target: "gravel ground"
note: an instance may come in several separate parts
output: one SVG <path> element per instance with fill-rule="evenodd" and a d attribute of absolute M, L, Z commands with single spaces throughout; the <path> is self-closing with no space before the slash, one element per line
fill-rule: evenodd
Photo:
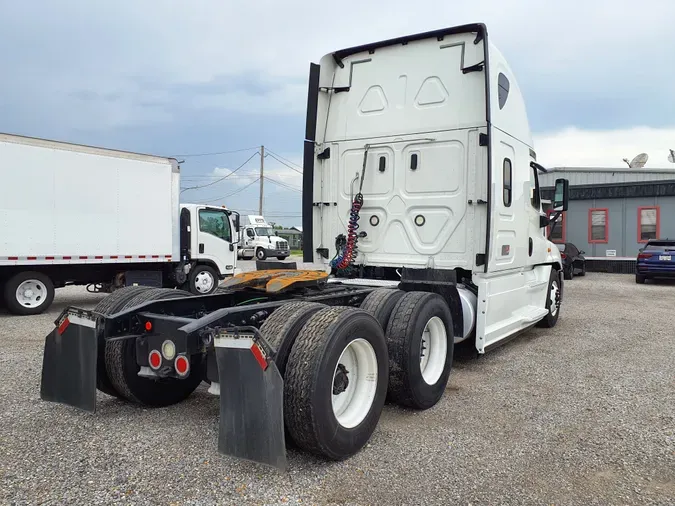
<path fill-rule="evenodd" d="M 164 409 L 146 409 L 128 405 L 99 393 L 97 414 L 91 415 L 38 399 L 43 341 L 59 311 L 69 304 L 91 307 L 102 297 L 77 288 L 61 289 L 49 314 L 19 318 L 0 314 L 0 339 L 4 346 L 0 359 L 0 498 L 1 504 L 387 504 L 492 504 L 672 504 L 675 496 L 675 345 L 675 285 L 636 285 L 632 276 L 593 274 L 566 283 L 566 296 L 558 326 L 551 331 L 535 329 L 478 359 L 458 356 L 446 394 L 436 407 L 421 414 L 387 406 L 370 445 L 356 456 L 342 463 L 326 463 L 290 450 L 288 475 L 217 455 L 218 402 L 202 386 L 186 403 Z"/>

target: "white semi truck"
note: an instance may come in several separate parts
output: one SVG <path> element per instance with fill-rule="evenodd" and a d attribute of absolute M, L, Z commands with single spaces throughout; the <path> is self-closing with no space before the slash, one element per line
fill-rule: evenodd
<path fill-rule="evenodd" d="M 348 458 L 366 446 L 377 424 L 386 400 L 419 411 L 435 406 L 446 390 L 457 342 L 483 353 L 533 326 L 554 327 L 560 316 L 563 291 L 562 264 L 558 249 L 544 236 L 549 220 L 542 209 L 538 173 L 545 169 L 536 162 L 524 101 L 510 66 L 492 43 L 484 24 L 470 24 L 335 51 L 310 68 L 303 178 L 304 261 L 323 264 L 324 270 L 265 270 L 239 274 L 224 283 L 224 292 L 198 297 L 169 291 L 152 293 L 131 286 L 109 296 L 93 311 L 67 307 L 46 340 L 41 397 L 94 412 L 97 389 L 143 405 L 169 405 L 187 398 L 203 380 L 220 400 L 219 452 L 286 469 L 286 437 L 302 449 L 333 461 Z M 568 209 L 568 181 L 558 179 L 552 206 L 558 214 Z"/>
<path fill-rule="evenodd" d="M 288 241 L 276 235 L 275 231 L 262 215 L 246 215 L 240 231 L 239 246 L 238 254 L 241 259 L 251 259 L 254 257 L 260 260 L 264 260 L 270 257 L 275 257 L 279 260 L 285 260 L 290 254 L 290 250 Z"/>
<path fill-rule="evenodd" d="M 87 285 L 89 290 L 108 292 L 124 286 L 143 285 L 158 287 L 180 287 L 197 294 L 213 293 L 221 279 L 235 274 L 238 215 L 220 207 L 179 203 L 180 171 L 176 160 L 160 157 L 0 133 L 0 284 L 3 302 L 12 313 L 23 315 L 42 313 L 50 306 L 57 288 L 72 284 Z"/>

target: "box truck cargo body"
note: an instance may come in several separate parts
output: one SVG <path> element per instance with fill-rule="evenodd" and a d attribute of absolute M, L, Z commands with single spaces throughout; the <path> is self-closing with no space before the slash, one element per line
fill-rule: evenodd
<path fill-rule="evenodd" d="M 130 284 L 149 284 L 161 287 L 185 285 L 189 272 L 201 255 L 209 268 L 207 284 L 210 292 L 217 285 L 216 280 L 234 272 L 236 248 L 231 251 L 230 246 L 236 241 L 229 218 L 231 213 L 223 209 L 179 204 L 180 173 L 177 161 L 167 158 L 4 134 L 0 134 L 0 281 L 7 307 L 17 313 L 43 312 L 53 297 L 53 288 L 73 284 L 97 285 L 93 289 L 109 291 L 112 287 Z M 201 209 L 209 209 L 212 216 L 227 216 L 227 232 L 208 248 L 203 240 L 191 245 L 201 227 L 190 227 L 192 220 L 196 226 Z M 203 227 L 208 227 L 209 212 L 201 211 Z M 184 244 L 181 252 L 181 234 Z"/>

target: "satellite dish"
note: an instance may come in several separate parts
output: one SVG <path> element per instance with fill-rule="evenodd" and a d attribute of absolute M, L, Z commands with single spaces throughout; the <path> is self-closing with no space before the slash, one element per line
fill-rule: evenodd
<path fill-rule="evenodd" d="M 646 153 L 642 153 L 634 157 L 629 163 L 628 159 L 624 158 L 623 161 L 627 163 L 630 168 L 643 168 L 648 160 L 648 156 Z"/>
<path fill-rule="evenodd" d="M 670 148 L 670 153 L 668 157 L 668 161 L 672 163 L 675 163 L 675 150 L 671 149 Z"/>

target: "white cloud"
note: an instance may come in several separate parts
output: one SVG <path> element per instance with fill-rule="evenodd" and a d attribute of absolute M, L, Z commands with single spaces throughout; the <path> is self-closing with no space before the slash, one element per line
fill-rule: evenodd
<path fill-rule="evenodd" d="M 120 0 L 114 3 L 64 0 L 54 4 L 4 1 L 0 21 L 0 49 L 3 54 L 3 74 L 13 83 L 1 91 L 7 103 L 22 101 L 28 106 L 35 103 L 48 114 L 81 128 L 135 125 L 139 121 L 166 122 L 167 116 L 142 104 L 145 93 L 166 104 L 183 99 L 195 108 L 294 114 L 304 111 L 308 65 L 330 51 L 376 40 L 465 23 L 486 22 L 493 41 L 500 47 L 518 75 L 528 74 L 526 85 L 577 93 L 584 89 L 600 92 L 610 85 L 636 91 L 652 87 L 672 66 L 664 63 L 675 40 L 671 22 L 675 14 L 675 3 L 662 0 L 615 0 L 609 9 L 604 3 L 573 0 L 558 4 L 528 0 L 506 5 L 500 0 L 463 3 L 440 0 L 419 0 L 412 5 L 408 0 L 343 0 L 326 15 L 307 0 L 240 2 L 157 0 Z M 100 95 L 119 94 L 109 105 L 85 105 L 67 99 L 72 92 L 89 91 Z M 227 77 L 251 75 L 263 83 L 276 83 L 275 87 L 259 92 L 243 87 L 234 89 Z M 189 87 L 222 82 L 222 89 L 191 91 Z M 182 96 L 160 96 L 183 86 L 188 87 Z M 645 64 L 652 79 L 639 70 Z"/>
<path fill-rule="evenodd" d="M 675 126 L 670 128 L 652 128 L 645 126 L 639 126 L 635 128 L 598 131 L 585 130 L 573 127 L 567 128 L 559 131 L 534 135 L 534 145 L 538 161 L 547 167 L 559 166 L 612 167 L 628 167 L 622 160 L 626 158 L 631 159 L 638 154 L 644 152 L 650 156 L 645 167 L 654 168 L 670 167 L 675 170 L 675 164 L 669 163 L 667 159 L 670 149 L 675 149 Z"/>

